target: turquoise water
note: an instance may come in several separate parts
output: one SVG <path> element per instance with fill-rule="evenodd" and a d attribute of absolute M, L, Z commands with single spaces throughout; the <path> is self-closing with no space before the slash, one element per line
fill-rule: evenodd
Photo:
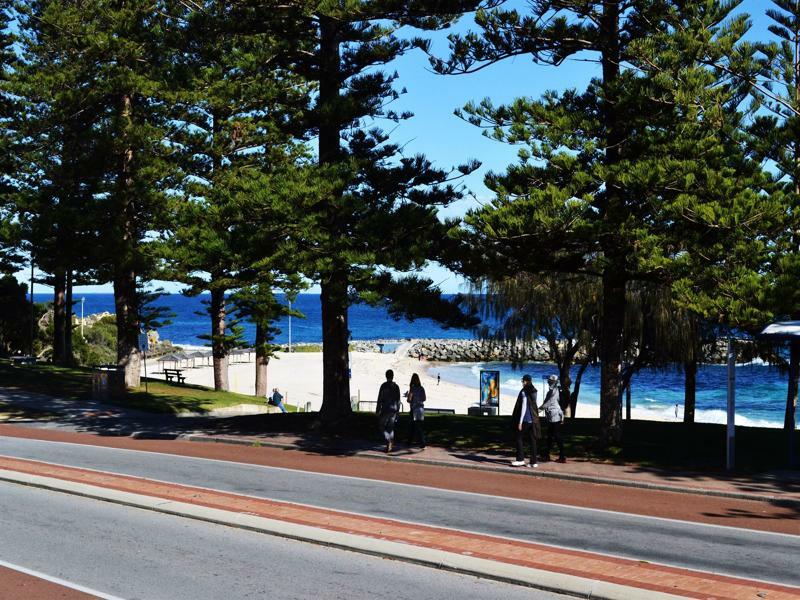
<path fill-rule="evenodd" d="M 737 365 L 736 372 L 736 423 L 740 425 L 782 427 L 787 389 L 787 375 L 776 368 L 761 364 Z M 674 369 L 665 371 L 645 370 L 634 376 L 631 387 L 633 408 L 642 411 L 649 418 L 671 421 L 683 420 L 684 374 Z M 510 363 L 460 363 L 438 367 L 432 371 L 440 373 L 443 380 L 477 388 L 480 369 L 493 369 L 501 371 L 501 392 L 505 394 L 518 392 L 522 373 L 530 373 L 541 390 L 543 385 L 543 377 L 557 372 L 552 364 L 530 364 L 515 370 Z M 707 365 L 700 368 L 697 377 L 696 418 L 698 422 L 722 423 L 726 422 L 727 380 L 727 368 L 723 365 Z M 589 367 L 584 375 L 578 400 L 579 404 L 599 405 L 599 367 Z M 676 403 L 678 410 L 676 419 Z"/>

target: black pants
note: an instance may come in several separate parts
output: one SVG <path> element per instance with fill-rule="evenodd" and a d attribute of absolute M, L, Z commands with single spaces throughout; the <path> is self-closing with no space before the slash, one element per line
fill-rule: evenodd
<path fill-rule="evenodd" d="M 531 450 L 531 463 L 537 463 L 537 441 L 535 435 L 534 429 L 531 423 L 522 423 L 522 429 L 516 431 L 516 461 L 524 461 L 524 445 L 526 438 L 529 439 Z"/>
<path fill-rule="evenodd" d="M 419 437 L 418 438 L 422 447 L 426 446 L 425 434 L 423 429 L 423 425 L 424 421 L 420 420 L 415 420 L 412 416 L 411 422 L 411 426 L 409 434 L 408 443 L 409 447 L 413 444 L 415 438 Z"/>
<path fill-rule="evenodd" d="M 552 446 L 553 440 L 555 440 L 557 444 L 559 452 L 559 459 L 565 458 L 564 452 L 563 431 L 563 422 L 557 422 L 553 423 L 548 423 L 547 442 L 544 454 L 545 456 L 549 457 L 550 450 Z"/>

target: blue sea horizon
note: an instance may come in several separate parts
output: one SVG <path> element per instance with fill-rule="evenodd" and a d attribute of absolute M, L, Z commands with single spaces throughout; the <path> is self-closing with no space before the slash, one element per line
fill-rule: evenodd
<path fill-rule="evenodd" d="M 395 320 L 383 309 L 356 303 L 349 310 L 349 325 L 353 339 L 362 340 L 403 339 L 418 338 L 469 339 L 474 337 L 472 332 L 459 329 L 446 329 L 431 319 Z M 206 306 L 202 303 L 210 298 L 207 294 L 191 297 L 180 294 L 164 294 L 153 305 L 169 308 L 175 315 L 169 324 L 158 329 L 159 337 L 178 345 L 203 345 L 207 343 L 198 336 L 210 334 L 210 319 L 205 312 Z M 304 314 L 305 318 L 292 318 L 292 341 L 296 343 L 320 343 L 322 339 L 321 330 L 321 308 L 318 294 L 300 294 L 291 307 Z M 85 316 L 106 312 L 115 313 L 113 294 L 107 293 L 74 295 L 74 312 L 79 318 L 81 313 L 81 297 L 85 298 L 83 309 Z M 275 324 L 281 330 L 274 342 L 281 344 L 288 343 L 289 318 L 283 318 Z M 255 326 L 246 321 L 242 321 L 245 341 L 253 344 L 255 337 Z M 34 301 L 43 303 L 52 301 L 52 294 L 34 293 Z M 277 294 L 285 304 L 285 296 Z"/>
<path fill-rule="evenodd" d="M 737 367 L 737 424 L 757 426 L 782 427 L 788 377 L 777 368 L 761 364 L 750 364 Z M 358 304 L 351 307 L 349 313 L 349 325 L 354 340 L 394 340 L 426 338 L 469 339 L 476 337 L 470 330 L 446 329 L 430 319 L 395 320 L 383 309 Z M 659 420 L 682 420 L 683 400 L 683 373 L 677 368 L 666 370 L 644 370 L 633 377 L 632 385 L 632 405 Z M 175 314 L 171 323 L 159 329 L 159 336 L 177 345 L 200 346 L 208 344 L 197 336 L 210 332 L 210 321 L 202 301 L 208 299 L 207 295 L 190 297 L 179 294 L 165 294 L 155 304 L 170 308 Z M 523 372 L 528 372 L 538 381 L 555 370 L 552 365 L 533 363 L 516 369 L 509 363 L 461 363 L 440 365 L 436 369 L 446 381 L 477 388 L 478 374 L 482 367 L 501 370 L 501 386 L 505 392 L 515 389 Z M 704 365 L 699 368 L 697 386 L 697 421 L 724 423 L 726 404 L 726 368 L 719 365 Z M 300 294 L 292 306 L 305 314 L 306 319 L 292 318 L 292 341 L 296 343 L 321 343 L 321 312 L 318 294 Z M 80 316 L 82 296 L 84 300 L 84 316 L 105 312 L 114 313 L 113 294 L 84 294 L 75 296 L 74 314 Z M 599 405 L 599 369 L 590 367 L 584 376 L 579 403 Z M 281 330 L 275 341 L 282 344 L 288 343 L 288 319 L 283 319 L 276 324 Z M 243 320 L 246 341 L 253 343 L 256 329 Z M 52 302 L 52 294 L 36 294 L 33 299 L 38 302 Z M 674 416 L 677 404 L 678 417 Z"/>

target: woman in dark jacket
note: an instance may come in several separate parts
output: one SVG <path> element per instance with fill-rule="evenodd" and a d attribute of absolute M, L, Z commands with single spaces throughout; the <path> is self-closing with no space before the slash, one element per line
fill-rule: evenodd
<path fill-rule="evenodd" d="M 408 398 L 412 421 L 409 435 L 408 446 L 412 445 L 415 437 L 419 436 L 420 444 L 423 450 L 426 446 L 426 442 L 423 428 L 424 414 L 424 403 L 426 399 L 425 391 L 421 384 L 418 374 L 414 373 L 411 378 L 409 386 Z"/>
<path fill-rule="evenodd" d="M 524 442 L 526 438 L 530 440 L 531 450 L 531 457 L 529 466 L 533 468 L 538 467 L 537 458 L 537 439 L 541 437 L 541 432 L 538 414 L 538 408 L 536 404 L 537 391 L 532 382 L 531 376 L 526 374 L 522 378 L 523 387 L 519 393 L 512 416 L 512 425 L 516 435 L 516 460 L 512 461 L 512 466 L 524 466 Z"/>

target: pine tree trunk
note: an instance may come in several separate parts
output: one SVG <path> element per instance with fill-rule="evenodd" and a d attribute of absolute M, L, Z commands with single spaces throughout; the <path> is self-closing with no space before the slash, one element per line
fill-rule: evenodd
<path fill-rule="evenodd" d="M 63 269 L 57 268 L 54 273 L 53 317 L 53 363 L 61 365 L 65 364 L 65 355 L 66 351 L 65 342 L 65 324 L 66 320 L 65 311 L 65 274 Z"/>
<path fill-rule="evenodd" d="M 632 403 L 632 399 L 631 384 L 629 381 L 625 387 L 626 409 L 626 413 L 625 417 L 627 421 L 631 420 Z"/>
<path fill-rule="evenodd" d="M 569 407 L 570 401 L 570 395 L 571 383 L 572 385 L 570 370 L 572 365 L 572 361 L 566 361 L 559 366 L 559 378 L 560 382 L 559 403 L 562 409 L 565 410 Z"/>
<path fill-rule="evenodd" d="M 269 358 L 266 354 L 265 346 L 266 338 L 266 334 L 265 329 L 261 323 L 256 323 L 255 348 L 255 396 L 262 398 L 266 397 L 268 388 L 267 381 Z"/>
<path fill-rule="evenodd" d="M 73 273 L 70 268 L 66 273 L 66 299 L 65 303 L 66 311 L 65 338 L 65 363 L 71 365 L 75 365 L 73 350 L 73 334 L 74 330 L 73 315 Z"/>
<path fill-rule="evenodd" d="M 125 387 L 130 388 L 137 388 L 140 384 L 141 357 L 138 348 L 138 338 L 139 328 L 138 317 L 136 313 L 136 277 L 133 270 L 118 271 L 113 282 L 117 330 L 117 365 L 124 369 Z"/>
<path fill-rule="evenodd" d="M 210 310 L 211 324 L 214 388 L 217 391 L 229 391 L 228 372 L 228 357 L 224 342 L 226 322 L 226 312 L 224 290 L 215 290 L 211 290 L 211 312 Z"/>
<path fill-rule="evenodd" d="M 685 387 L 684 414 L 683 419 L 684 423 L 695 423 L 696 393 L 696 379 L 698 367 L 697 360 L 693 359 L 684 363 L 685 379 Z"/>
<path fill-rule="evenodd" d="M 139 322 L 136 307 L 136 270 L 134 266 L 134 258 L 138 241 L 135 226 L 135 189 L 133 175 L 133 148 L 124 146 L 120 160 L 116 194 L 117 207 L 115 209 L 113 230 L 116 237 L 114 241 L 116 248 L 114 271 L 114 291 L 117 329 L 117 356 L 118 366 L 124 369 L 125 387 L 135 388 L 140 385 L 140 370 L 141 358 L 138 349 Z M 128 137 L 133 115 L 132 95 L 124 93 L 120 99 L 120 119 L 123 129 L 121 134 L 124 139 Z"/>
<path fill-rule="evenodd" d="M 348 330 L 347 266 L 335 265 L 324 275 L 321 285 L 321 296 L 323 343 L 323 396 L 320 414 L 323 421 L 331 423 L 351 414 L 349 379 Z M 340 108 L 341 64 L 338 32 L 339 22 L 323 15 L 320 19 L 320 58 L 319 101 L 321 119 L 319 131 L 319 163 L 323 165 L 337 162 L 340 153 L 341 135 Z M 340 220 L 337 198 L 330 198 L 327 228 L 332 232 L 337 231 Z"/>
<path fill-rule="evenodd" d="M 575 418 L 576 415 L 577 405 L 583 375 L 588 367 L 589 363 L 587 358 L 580 366 L 577 373 L 574 385 L 569 397 L 569 409 L 571 418 Z"/>
<path fill-rule="evenodd" d="M 321 416 L 324 421 L 332 422 L 351 414 L 349 379 L 349 357 L 348 346 L 349 338 L 347 306 L 347 280 L 341 275 L 337 278 L 322 284 L 321 289 L 322 324 L 323 330 L 323 400 Z"/>
<path fill-rule="evenodd" d="M 600 442 L 604 447 L 613 442 L 619 442 L 622 436 L 621 405 L 621 359 L 623 351 L 623 338 L 625 299 L 625 282 L 616 269 L 606 267 L 603 277 L 603 287 L 602 312 L 603 318 L 600 345 L 601 379 L 600 416 Z"/>
<path fill-rule="evenodd" d="M 625 265 L 627 253 L 615 237 L 617 227 L 627 216 L 622 196 L 623 192 L 619 183 L 608 177 L 605 186 L 606 205 L 604 211 L 607 224 L 601 240 L 606 261 L 603 275 L 602 324 L 599 355 L 601 364 L 600 419 L 600 445 L 606 447 L 609 443 L 621 441 L 622 435 L 620 371 L 623 349 L 626 273 Z M 624 137 L 619 120 L 617 102 L 617 82 L 620 72 L 620 34 L 619 27 L 620 7 L 618 1 L 603 2 L 603 11 L 600 21 L 600 33 L 602 40 L 601 62 L 603 95 L 602 116 L 606 131 L 604 164 L 612 168 L 622 160 L 622 148 Z"/>

